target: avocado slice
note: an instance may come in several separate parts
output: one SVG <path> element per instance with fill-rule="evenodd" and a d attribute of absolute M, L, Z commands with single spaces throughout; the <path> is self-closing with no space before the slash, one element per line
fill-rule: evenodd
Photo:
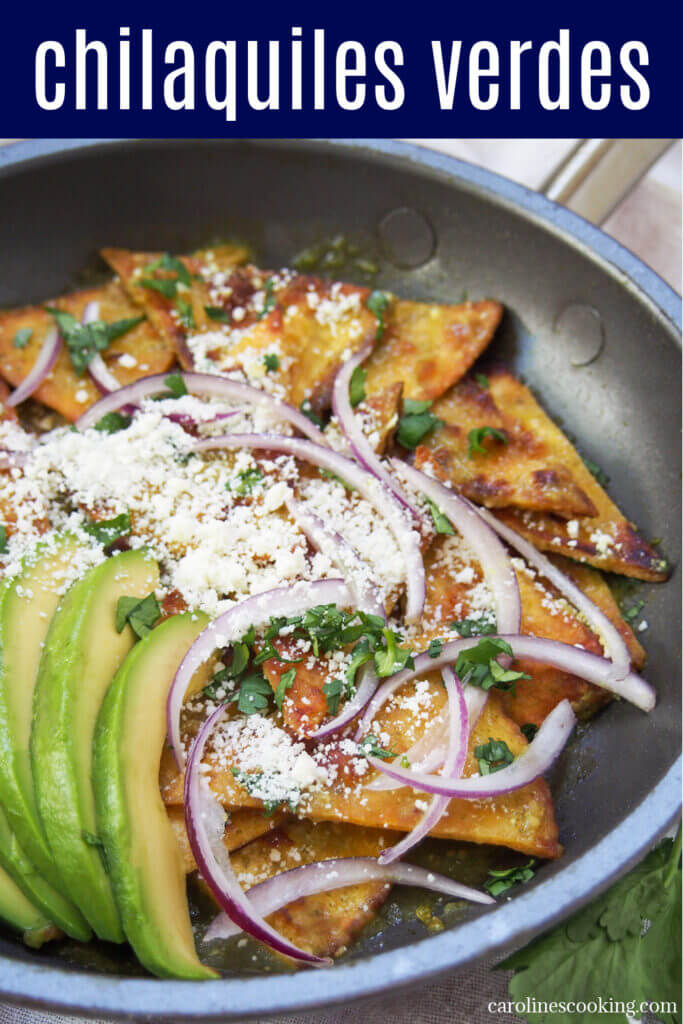
<path fill-rule="evenodd" d="M 105 868 L 96 831 L 95 805 L 92 784 L 92 745 L 96 721 L 105 692 L 136 638 L 128 623 L 119 634 L 116 628 L 116 611 L 119 597 L 145 597 L 158 586 L 158 565 L 143 549 L 120 553 L 97 565 L 67 591 L 50 624 L 39 666 L 34 698 L 30 753 L 38 812 L 54 859 L 71 897 L 100 938 L 115 942 L 124 942 L 123 930 Z"/>
<path fill-rule="evenodd" d="M 10 876 L 0 866 L 0 919 L 16 931 L 23 932 L 37 931 L 50 926 L 50 921 L 29 901 Z"/>
<path fill-rule="evenodd" d="M 209 622 L 204 614 L 182 613 L 161 623 L 130 652 L 107 692 L 97 723 L 94 751 L 94 779 L 98 833 L 103 842 L 108 869 L 126 936 L 142 964 L 157 976 L 197 980 L 217 977 L 215 972 L 198 961 L 188 911 L 185 877 L 180 852 L 159 791 L 159 768 L 166 732 L 166 700 L 173 676 L 190 645 Z M 193 681 L 193 691 L 208 683 L 209 667 L 201 667 Z"/>
<path fill-rule="evenodd" d="M 24 894 L 46 913 L 61 929 L 74 938 L 85 940 L 91 936 L 91 931 L 84 918 L 67 897 L 66 888 L 55 865 L 37 813 L 30 767 L 29 750 L 33 694 L 42 647 L 50 621 L 59 601 L 60 583 L 69 564 L 77 556 L 78 542 L 70 536 L 63 536 L 40 544 L 25 558 L 20 573 L 4 580 L 0 586 L 0 807 L 5 813 L 1 822 L 4 856 L 0 852 L 0 862 Z"/>

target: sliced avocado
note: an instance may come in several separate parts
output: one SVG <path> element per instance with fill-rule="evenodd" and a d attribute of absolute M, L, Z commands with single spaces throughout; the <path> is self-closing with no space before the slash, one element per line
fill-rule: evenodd
<path fill-rule="evenodd" d="M 0 588 L 0 804 L 7 816 L 3 830 L 8 842 L 4 866 L 20 887 L 63 930 L 73 937 L 84 940 L 91 934 L 85 919 L 67 897 L 66 888 L 55 865 L 39 819 L 35 803 L 29 756 L 29 745 L 34 687 L 43 643 L 50 621 L 59 601 L 59 590 L 66 570 L 77 554 L 78 544 L 74 537 L 64 536 L 40 544 L 24 560 L 20 573 L 4 580 Z"/>
<path fill-rule="evenodd" d="M 117 673 L 103 703 L 96 728 L 94 754 L 94 781 L 99 835 L 102 840 L 112 884 L 126 935 L 142 965 L 158 976 L 197 980 L 215 977 L 215 973 L 201 963 L 196 955 L 188 908 L 185 877 L 180 852 L 159 791 L 159 767 L 166 731 L 166 700 L 173 676 L 191 643 L 209 622 L 206 616 L 186 613 L 167 619 L 133 649 Z M 208 669 L 203 683 L 208 682 Z"/>
<path fill-rule="evenodd" d="M 49 926 L 50 921 L 27 897 L 15 882 L 10 874 L 0 867 L 0 920 L 10 925 L 14 929 L 22 932 L 35 929 L 40 929 Z M 0 819 L 0 856 L 5 852 L 4 848 L 7 836 L 3 831 L 3 824 Z"/>
<path fill-rule="evenodd" d="M 40 915 L 41 928 L 52 922 L 73 937 L 84 941 L 91 937 L 91 930 L 75 906 L 64 898 L 38 873 L 23 851 L 9 825 L 6 815 L 0 808 L 0 867 L 5 875 L 10 876 L 15 886 Z"/>
<path fill-rule="evenodd" d="M 136 638 L 128 623 L 118 633 L 116 627 L 116 613 L 119 597 L 145 597 L 158 586 L 158 566 L 142 549 L 117 554 L 92 569 L 66 592 L 50 624 L 39 666 L 34 701 L 30 751 L 37 806 L 51 851 L 70 896 L 101 939 L 124 942 L 123 930 L 105 868 L 96 831 L 95 805 L 92 784 L 92 747 L 95 724 L 105 692 Z"/>

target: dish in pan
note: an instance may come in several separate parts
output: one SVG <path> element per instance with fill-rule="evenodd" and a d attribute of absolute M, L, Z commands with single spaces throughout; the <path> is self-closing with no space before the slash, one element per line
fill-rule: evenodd
<path fill-rule="evenodd" d="M 535 859 L 562 854 L 550 794 L 542 776 L 570 735 L 576 714 L 587 719 L 616 692 L 647 711 L 655 704 L 651 688 L 635 674 L 645 655 L 596 568 L 654 581 L 666 578 L 666 564 L 634 530 L 528 389 L 503 368 L 480 362 L 503 313 L 497 302 L 424 304 L 288 271 L 272 273 L 238 265 L 245 254 L 232 246 L 184 257 L 104 250 L 117 279 L 104 287 L 5 315 L 0 323 L 0 370 L 17 388 L 8 410 L 30 394 L 76 426 L 26 431 L 6 412 L 4 502 L 7 574 L 3 599 L 3 795 L 13 858 L 3 865 L 42 922 L 28 927 L 30 942 L 55 934 L 48 920 L 73 936 L 129 940 L 147 969 L 168 977 L 213 976 L 195 955 L 183 877 L 197 866 L 223 911 L 209 928 L 208 940 L 223 942 L 240 927 L 296 961 L 320 963 L 346 947 L 388 894 L 389 881 L 427 884 L 454 897 L 486 901 L 491 895 L 406 865 L 399 859 L 425 835 L 503 846 Z M 37 678 L 30 724 L 31 689 L 12 682 L 29 676 Z"/>

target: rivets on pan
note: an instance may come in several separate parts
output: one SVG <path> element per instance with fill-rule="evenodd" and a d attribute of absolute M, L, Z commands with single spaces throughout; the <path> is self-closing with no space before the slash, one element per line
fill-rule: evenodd
<path fill-rule="evenodd" d="M 415 269 L 422 266 L 432 258 L 436 249 L 436 234 L 432 225 L 424 214 L 414 208 L 405 206 L 396 208 L 385 215 L 378 225 L 379 240 L 385 258 L 396 266 L 403 269 Z"/>
<path fill-rule="evenodd" d="M 578 368 L 588 366 L 599 358 L 605 346 L 606 338 L 604 323 L 598 310 L 591 305 L 583 303 L 570 303 L 557 314 L 553 327 L 555 333 L 562 336 L 564 352 L 571 366 Z"/>

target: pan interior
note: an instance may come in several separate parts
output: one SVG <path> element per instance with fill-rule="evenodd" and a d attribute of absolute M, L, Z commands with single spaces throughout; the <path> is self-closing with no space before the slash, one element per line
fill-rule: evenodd
<path fill-rule="evenodd" d="M 181 252 L 224 237 L 246 240 L 263 266 L 285 266 L 300 250 L 345 235 L 379 268 L 371 282 L 405 297 L 447 301 L 493 297 L 507 307 L 503 325 L 490 351 L 522 375 L 581 450 L 609 474 L 610 492 L 648 538 L 663 537 L 662 550 L 675 566 L 680 562 L 680 353 L 674 328 L 621 272 L 555 227 L 463 177 L 459 181 L 437 166 L 427 168 L 392 153 L 314 144 L 194 142 L 120 143 L 65 152 L 1 171 L 0 182 L 0 307 L 39 300 L 83 282 L 83 274 L 99 273 L 96 251 L 102 245 Z M 658 707 L 650 716 L 616 703 L 574 741 L 554 773 L 554 792 L 565 855 L 561 862 L 543 867 L 543 878 L 560 873 L 602 841 L 646 798 L 676 759 L 680 748 L 680 590 L 675 581 L 642 589 L 648 628 L 642 639 L 648 651 L 647 675 L 659 692 Z M 367 934 L 353 954 L 355 959 L 425 937 L 423 926 L 398 914 L 381 934 Z M 2 938 L 0 952 L 12 960 L 66 965 L 50 953 L 33 954 Z M 109 951 L 94 949 L 90 969 L 117 969 Z M 351 268 L 334 273 L 367 283 L 361 272 Z M 136 973 L 126 958 L 117 967 L 122 974 Z M 606 875 L 624 862 L 617 849 Z M 69 993 L 54 991 L 54 1001 L 68 1005 Z"/>

